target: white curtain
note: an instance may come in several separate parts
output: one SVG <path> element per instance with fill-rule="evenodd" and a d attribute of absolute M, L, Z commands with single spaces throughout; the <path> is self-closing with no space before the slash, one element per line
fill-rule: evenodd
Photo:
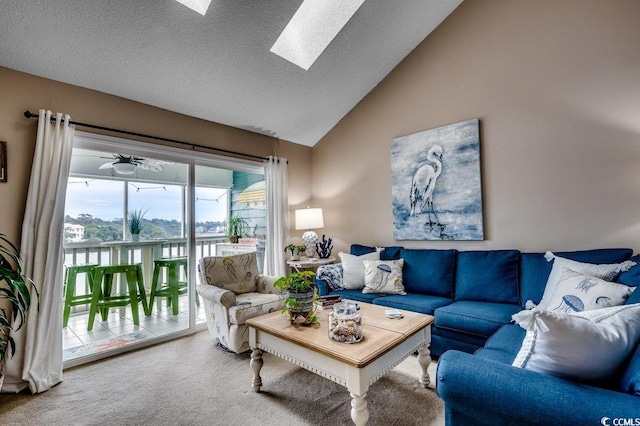
<path fill-rule="evenodd" d="M 13 336 L 16 342 L 16 355 L 7 360 L 5 382 L 2 390 L 6 392 L 17 392 L 28 386 L 33 394 L 45 391 L 63 380 L 62 313 L 62 282 L 64 255 L 63 247 L 64 205 L 71 158 L 74 129 L 69 125 L 70 117 L 57 112 L 56 119 L 52 124 L 50 111 L 40 110 L 35 150 L 22 230 L 21 253 L 24 263 L 25 274 L 33 280 L 39 293 L 38 306 L 34 304 L 29 311 L 24 326 Z"/>
<path fill-rule="evenodd" d="M 286 275 L 286 266 L 284 249 L 289 239 L 289 216 L 288 193 L 288 183 L 287 160 L 283 158 L 269 157 L 264 163 L 265 172 L 266 194 L 267 199 L 266 206 L 267 230 L 266 247 L 264 271 L 265 275 L 278 276 L 282 276 Z"/>

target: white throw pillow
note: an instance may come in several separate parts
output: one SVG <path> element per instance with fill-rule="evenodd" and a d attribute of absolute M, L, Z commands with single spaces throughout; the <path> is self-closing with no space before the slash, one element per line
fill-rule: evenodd
<path fill-rule="evenodd" d="M 344 289 L 360 290 L 364 288 L 364 267 L 363 260 L 380 260 L 380 251 L 369 253 L 359 256 L 341 252 L 339 254 L 343 268 L 343 278 L 342 285 Z"/>
<path fill-rule="evenodd" d="M 403 285 L 403 271 L 404 259 L 397 259 L 399 260 L 379 261 L 364 260 L 364 278 L 365 286 L 362 293 L 393 294 L 399 294 L 406 295 L 405 289 Z"/>
<path fill-rule="evenodd" d="M 553 260 L 553 265 L 552 270 L 548 278 L 541 302 L 536 306 L 540 309 L 549 309 L 551 298 L 556 288 L 558 282 L 562 274 L 563 268 L 568 268 L 574 271 L 587 275 L 609 281 L 613 280 L 620 272 L 626 271 L 636 264 L 635 262 L 627 261 L 617 264 L 592 264 L 579 262 L 556 256 L 552 252 L 548 251 L 544 256 L 549 262 Z"/>
<path fill-rule="evenodd" d="M 616 306 L 624 304 L 635 288 L 622 284 L 614 283 L 579 273 L 568 268 L 564 268 L 555 290 L 550 300 L 548 310 L 568 312 L 577 312 Z"/>
<path fill-rule="evenodd" d="M 609 379 L 617 372 L 640 340 L 640 304 L 631 304 L 576 313 L 567 313 L 555 311 L 546 311 L 536 308 L 513 315 L 513 320 L 528 332 L 512 365 L 545 374 L 582 381 Z"/>

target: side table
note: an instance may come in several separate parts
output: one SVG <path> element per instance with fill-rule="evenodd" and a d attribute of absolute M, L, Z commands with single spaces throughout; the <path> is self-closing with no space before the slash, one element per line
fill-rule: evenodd
<path fill-rule="evenodd" d="M 323 259 L 317 258 L 301 257 L 300 260 L 289 260 L 285 263 L 299 273 L 302 270 L 310 270 L 315 271 L 318 267 L 322 265 L 326 265 L 335 263 L 336 259 L 335 257 L 331 257 Z"/>

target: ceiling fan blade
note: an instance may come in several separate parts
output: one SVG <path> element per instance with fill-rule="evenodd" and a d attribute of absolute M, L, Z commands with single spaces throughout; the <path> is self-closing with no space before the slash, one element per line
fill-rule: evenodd
<path fill-rule="evenodd" d="M 103 169 L 106 169 L 113 168 L 113 163 L 111 162 L 107 162 L 109 163 L 102 164 L 102 165 L 97 168 L 101 170 Z"/>
<path fill-rule="evenodd" d="M 132 161 L 132 164 L 134 164 L 138 167 L 142 169 L 151 171 L 158 172 L 162 171 L 162 167 L 158 165 L 153 164 L 149 164 L 145 162 L 136 161 Z"/>

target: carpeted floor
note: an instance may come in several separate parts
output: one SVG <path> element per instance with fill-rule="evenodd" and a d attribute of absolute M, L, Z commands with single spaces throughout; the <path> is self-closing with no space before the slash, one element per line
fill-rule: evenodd
<path fill-rule="evenodd" d="M 232 425 L 262 424 L 267 425 L 350 425 L 350 396 L 345 388 L 269 354 L 265 354 L 261 376 L 263 381 L 262 392 L 253 394 L 250 389 L 252 372 L 249 366 L 249 356 L 227 353 L 218 348 L 205 331 L 194 335 L 65 371 L 65 382 L 42 394 L 0 394 L 0 425 Z M 432 389 L 422 389 L 417 380 L 420 369 L 415 357 L 410 357 L 368 389 L 367 401 L 370 412 L 370 425 L 444 425 L 443 404 Z M 432 387 L 435 376 L 435 363 L 430 368 Z"/>

